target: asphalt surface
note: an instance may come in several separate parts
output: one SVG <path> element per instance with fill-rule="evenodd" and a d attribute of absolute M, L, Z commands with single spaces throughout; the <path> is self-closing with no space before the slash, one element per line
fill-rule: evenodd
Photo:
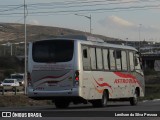
<path fill-rule="evenodd" d="M 85 104 L 75 105 L 71 104 L 68 109 L 56 109 L 54 105 L 47 106 L 43 106 L 25 107 L 16 107 L 12 108 L 8 107 L 0 107 L 0 113 L 5 112 L 3 111 L 9 112 L 7 111 L 14 113 L 12 112 L 19 113 L 40 113 L 42 117 L 43 118 L 23 118 L 25 120 L 31 119 L 46 120 L 54 119 L 57 120 L 80 120 L 84 119 L 91 120 L 102 120 L 106 119 L 117 120 L 129 120 L 127 119 L 134 120 L 140 119 L 143 120 L 160 120 L 160 100 L 151 100 L 153 101 L 148 101 L 138 102 L 140 103 L 136 106 L 130 106 L 129 102 L 109 102 L 107 107 L 103 108 L 93 108 L 91 104 L 83 105 Z M 0 118 L 1 119 L 17 119 L 15 120 L 23 119 L 21 118 L 16 118 Z M 146 115 L 153 115 L 152 117 Z M 153 116 L 156 115 L 158 116 Z"/>

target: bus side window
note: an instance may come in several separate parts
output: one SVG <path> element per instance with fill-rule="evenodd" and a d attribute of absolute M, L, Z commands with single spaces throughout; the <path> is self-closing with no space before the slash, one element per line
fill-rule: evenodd
<path fill-rule="evenodd" d="M 103 55 L 104 67 L 105 70 L 109 70 L 109 54 L 108 49 L 103 49 L 102 53 L 103 51 Z"/>
<path fill-rule="evenodd" d="M 96 52 L 97 64 L 97 68 L 98 70 L 102 70 L 103 68 L 102 54 L 102 52 L 101 48 L 96 48 Z"/>
<path fill-rule="evenodd" d="M 90 58 L 87 56 L 89 56 L 88 53 L 89 55 L 88 51 L 88 47 L 86 46 L 82 46 L 82 53 L 83 65 L 83 69 L 86 70 L 90 70 Z"/>
<path fill-rule="evenodd" d="M 116 50 L 116 54 L 114 51 L 115 55 L 116 63 L 117 70 L 121 70 L 121 50 Z"/>
<path fill-rule="evenodd" d="M 91 63 L 91 67 L 94 71 L 95 70 L 97 69 L 96 60 L 95 48 L 92 48 L 91 46 L 90 51 Z"/>
<path fill-rule="evenodd" d="M 83 58 L 87 58 L 88 54 L 87 56 L 87 49 L 83 49 Z"/>
<path fill-rule="evenodd" d="M 122 70 L 127 71 L 127 67 L 128 69 L 127 64 L 127 56 L 126 51 L 121 51 L 122 61 Z"/>
<path fill-rule="evenodd" d="M 115 61 L 115 53 L 114 55 L 115 51 L 114 53 L 115 50 L 111 49 L 109 50 L 110 60 L 110 68 L 111 70 L 115 70 L 116 66 Z"/>

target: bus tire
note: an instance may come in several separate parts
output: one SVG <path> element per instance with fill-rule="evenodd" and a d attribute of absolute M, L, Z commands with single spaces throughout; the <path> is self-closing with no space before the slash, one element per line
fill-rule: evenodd
<path fill-rule="evenodd" d="M 130 98 L 130 103 L 133 107 L 134 106 L 138 104 L 138 90 L 136 89 L 133 97 Z"/>
<path fill-rule="evenodd" d="M 93 108 L 94 107 L 106 107 L 108 102 L 108 93 L 104 90 L 103 92 L 102 99 L 100 99 L 92 101 Z"/>
<path fill-rule="evenodd" d="M 56 108 L 67 108 L 69 106 L 70 102 L 71 101 L 67 101 L 55 100 L 55 103 L 54 101 Z"/>

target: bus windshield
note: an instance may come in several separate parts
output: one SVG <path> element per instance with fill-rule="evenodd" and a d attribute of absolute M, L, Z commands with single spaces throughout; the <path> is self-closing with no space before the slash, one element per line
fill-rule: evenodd
<path fill-rule="evenodd" d="M 34 43 L 33 45 L 33 49 L 32 52 L 33 50 L 32 56 L 34 61 L 37 62 L 45 62 L 43 63 L 48 62 L 67 62 L 72 60 L 73 55 L 74 41 L 68 40 L 47 40 L 43 41 L 39 41 Z"/>

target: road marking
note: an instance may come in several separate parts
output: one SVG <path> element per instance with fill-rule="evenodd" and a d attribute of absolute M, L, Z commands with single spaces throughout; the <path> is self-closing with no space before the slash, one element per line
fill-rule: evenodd
<path fill-rule="evenodd" d="M 155 99 L 152 101 L 160 101 L 160 99 Z"/>
<path fill-rule="evenodd" d="M 156 99 L 152 100 L 145 100 L 141 101 L 144 103 L 145 102 L 153 102 L 160 101 L 160 99 Z"/>
<path fill-rule="evenodd" d="M 148 102 L 150 100 L 144 100 L 141 102 Z"/>

